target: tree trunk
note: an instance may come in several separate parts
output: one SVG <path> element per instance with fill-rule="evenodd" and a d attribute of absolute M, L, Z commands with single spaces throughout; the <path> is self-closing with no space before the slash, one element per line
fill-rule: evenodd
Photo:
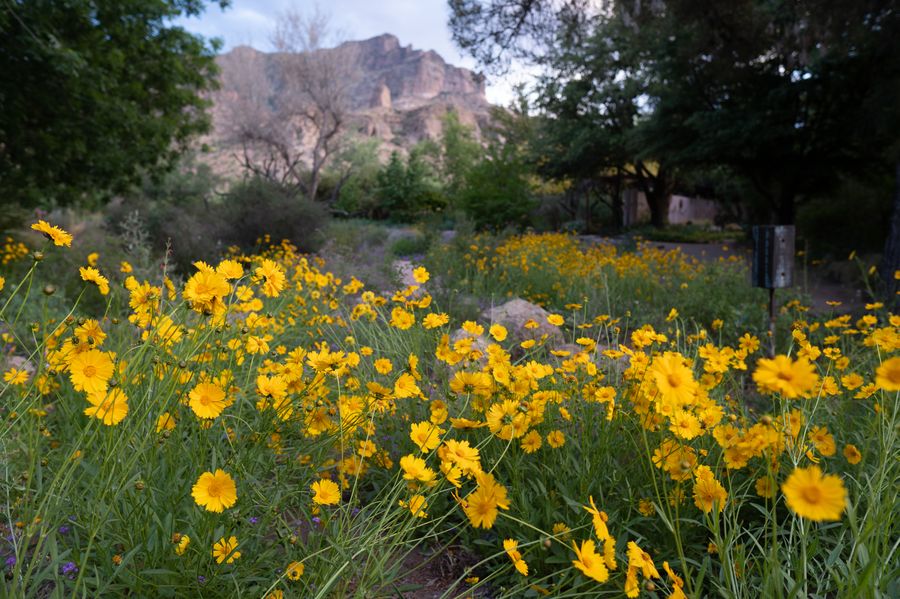
<path fill-rule="evenodd" d="M 668 215 L 671 197 L 664 185 L 655 185 L 653 191 L 646 196 L 651 218 L 651 223 L 654 228 L 663 228 L 668 225 Z"/>
<path fill-rule="evenodd" d="M 308 190 L 308 198 L 311 203 L 315 203 L 317 198 L 319 184 L 320 182 L 320 175 L 318 171 L 314 171 L 311 176 L 310 184 Z"/>
<path fill-rule="evenodd" d="M 348 181 L 352 174 L 352 170 L 348 170 L 342 174 L 337 183 L 334 187 L 331 194 L 329 202 L 332 206 L 336 205 L 336 204 L 340 198 L 340 194 L 345 183 Z"/>
<path fill-rule="evenodd" d="M 890 306 L 894 305 L 897 300 L 897 294 L 898 282 L 893 274 L 900 269 L 900 160 L 895 165 L 895 187 L 891 220 L 882 258 L 879 267 L 879 273 L 884 284 L 886 298 Z"/>
<path fill-rule="evenodd" d="M 614 187 L 612 193 L 612 206 L 613 228 L 616 233 L 621 232 L 624 226 L 624 204 L 622 192 L 622 175 L 620 170 L 616 175 Z"/>
<path fill-rule="evenodd" d="M 585 226 L 584 233 L 592 233 L 592 210 L 593 200 L 590 188 L 585 195 Z"/>
<path fill-rule="evenodd" d="M 651 220 L 651 225 L 655 228 L 663 228 L 668 225 L 668 216 L 671 197 L 671 193 L 669 175 L 665 168 L 659 167 L 658 171 L 655 177 L 649 178 L 644 178 L 642 186 L 650 212 Z"/>
<path fill-rule="evenodd" d="M 784 189 L 778 194 L 776 210 L 774 215 L 775 221 L 773 224 L 780 225 L 794 225 L 796 218 L 796 198 L 794 192 L 790 189 Z"/>

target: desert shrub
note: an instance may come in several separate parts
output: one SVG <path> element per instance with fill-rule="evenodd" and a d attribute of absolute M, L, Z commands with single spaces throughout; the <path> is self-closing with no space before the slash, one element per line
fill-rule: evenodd
<path fill-rule="evenodd" d="M 254 178 L 240 183 L 230 189 L 221 206 L 224 227 L 221 240 L 227 245 L 235 245 L 244 250 L 256 249 L 264 238 L 276 241 L 288 240 L 304 253 L 315 251 L 321 245 L 323 228 L 328 220 L 328 214 L 323 206 L 293 194 L 283 187 L 265 180 Z"/>
<path fill-rule="evenodd" d="M 354 277 L 365 281 L 368 286 L 378 289 L 388 289 L 394 284 L 395 274 L 388 245 L 391 233 L 389 227 L 382 222 L 357 219 L 333 219 L 327 224 L 323 237 L 325 242 L 317 254 L 326 261 L 329 270 L 337 277 L 343 280 L 349 280 Z"/>
<path fill-rule="evenodd" d="M 154 206 L 149 214 L 151 237 L 156 250 L 166 252 L 175 269 L 183 274 L 191 272 L 191 265 L 195 260 L 213 261 L 224 252 L 227 246 L 223 239 L 227 226 L 222 213 L 207 202 L 189 199 L 177 205 L 167 202 Z"/>
<path fill-rule="evenodd" d="M 414 234 L 400 237 L 391 244 L 391 252 L 394 256 L 401 257 L 405 257 L 419 255 L 424 255 L 428 250 L 433 239 L 429 235 L 418 232 Z"/>
<path fill-rule="evenodd" d="M 181 273 L 191 272 L 193 262 L 200 260 L 208 262 L 216 261 L 231 245 L 250 252 L 264 239 L 289 240 L 303 252 L 312 252 L 320 246 L 322 229 L 328 221 L 327 211 L 323 206 L 293 195 L 277 184 L 260 179 L 250 179 L 236 184 L 226 194 L 215 193 L 212 180 L 202 170 L 197 172 L 183 172 L 158 182 L 147 182 L 144 187 L 130 196 L 113 203 L 106 209 L 107 221 L 115 231 L 121 231 L 129 215 L 136 213 L 145 224 L 153 251 L 159 254 L 168 253 L 168 261 Z"/>
<path fill-rule="evenodd" d="M 324 237 L 330 250 L 338 252 L 349 257 L 365 248 L 382 245 L 386 242 L 390 234 L 389 230 L 384 224 L 360 219 L 344 219 L 330 221 L 327 225 L 324 233 Z"/>

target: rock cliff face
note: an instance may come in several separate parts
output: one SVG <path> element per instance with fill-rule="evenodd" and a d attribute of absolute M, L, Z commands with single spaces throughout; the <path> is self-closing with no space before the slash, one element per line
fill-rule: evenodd
<path fill-rule="evenodd" d="M 439 99 L 443 95 L 449 100 L 463 103 L 473 108 L 486 107 L 484 79 L 466 69 L 449 65 L 435 51 L 424 51 L 402 46 L 396 36 L 385 34 L 368 40 L 344 43 L 333 51 L 342 52 L 353 61 L 359 79 L 353 84 L 352 99 L 355 108 L 361 110 L 381 106 L 372 104 L 372 98 L 381 96 L 380 89 L 387 88 L 395 108 L 402 110 L 418 107 Z"/>
<path fill-rule="evenodd" d="M 438 139 L 441 133 L 442 119 L 448 110 L 456 110 L 461 122 L 474 128 L 477 137 L 490 118 L 490 104 L 486 101 L 484 77 L 469 70 L 451 65 L 434 51 L 424 51 L 401 45 L 396 35 L 385 34 L 367 40 L 347 42 L 336 48 L 318 51 L 338 57 L 348 80 L 343 94 L 350 113 L 346 129 L 350 134 L 379 139 L 382 154 L 386 156 L 393 150 L 403 151 L 424 138 Z M 254 71 L 276 96 L 254 106 L 276 105 L 284 74 L 278 54 L 261 52 L 242 45 L 217 58 L 223 81 L 227 81 L 241 69 Z M 215 130 L 210 140 L 217 153 L 228 154 L 225 147 L 231 118 L 262 85 L 249 85 L 240 89 L 225 84 L 222 93 L 216 94 L 213 115 Z M 219 167 L 223 166 L 222 160 L 215 160 Z"/>

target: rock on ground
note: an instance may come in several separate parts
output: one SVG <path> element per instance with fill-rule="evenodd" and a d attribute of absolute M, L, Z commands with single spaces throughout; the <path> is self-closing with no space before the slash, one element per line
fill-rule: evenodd
<path fill-rule="evenodd" d="M 413 273 L 415 267 L 410 260 L 400 259 L 393 261 L 393 267 L 397 274 L 402 287 L 416 286 L 420 285 L 415 280 Z"/>
<path fill-rule="evenodd" d="M 539 339 L 546 334 L 548 346 L 555 347 L 564 343 L 564 336 L 559 328 L 550 324 L 546 318 L 551 314 L 539 306 L 520 298 L 515 298 L 503 304 L 491 308 L 482 312 L 482 318 L 490 323 L 497 323 L 503 325 L 514 340 L 520 342 L 527 339 Z M 535 321 L 538 326 L 532 329 L 526 328 L 525 324 L 531 320 Z"/>

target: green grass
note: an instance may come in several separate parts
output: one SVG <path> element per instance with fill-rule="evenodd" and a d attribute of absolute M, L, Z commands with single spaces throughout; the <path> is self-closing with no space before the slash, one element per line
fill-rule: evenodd
<path fill-rule="evenodd" d="M 899 392 L 876 386 L 876 372 L 900 347 L 895 318 L 874 306 L 863 320 L 811 316 L 798 302 L 784 306 L 779 352 L 813 357 L 815 382 L 805 398 L 788 399 L 759 388 L 753 378 L 765 349 L 763 293 L 747 288 L 745 266 L 735 263 L 700 264 L 682 255 L 642 246 L 636 252 L 606 248 L 585 249 L 569 236 L 460 236 L 446 244 L 433 244 L 424 260 L 433 278 L 416 291 L 376 294 L 283 245 L 241 260 L 244 276 L 224 284 L 222 314 L 204 314 L 185 299 L 185 286 L 162 294 L 164 272 L 140 274 L 164 298 L 146 314 L 135 309 L 123 274 L 105 266 L 112 287 L 108 297 L 84 282 L 63 293 L 46 295 L 41 292 L 74 255 L 74 249 L 43 247 L 44 260 L 21 259 L 7 265 L 0 305 L 7 354 L 27 358 L 36 370 L 23 382 L 1 382 L 0 437 L 4 577 L 0 597 L 139 596 L 263 596 L 278 589 L 288 597 L 393 597 L 411 585 L 403 558 L 439 557 L 461 548 L 472 559 L 445 572 L 444 597 L 622 596 L 634 542 L 649 555 L 662 576 L 651 581 L 661 596 L 674 590 L 663 561 L 684 579 L 684 593 L 694 597 L 890 597 L 898 591 L 897 539 Z M 566 355 L 539 338 L 524 347 L 511 337 L 480 353 L 448 339 L 470 313 L 454 309 L 462 294 L 495 302 L 514 295 L 540 302 L 565 320 L 560 332 L 571 349 Z M 115 354 L 114 385 L 128 396 L 129 414 L 113 427 L 87 415 L 88 395 L 75 389 L 69 372 L 79 328 L 94 314 L 107 337 L 97 349 Z M 789 510 L 780 486 L 794 470 L 815 462 L 847 489 L 846 509 L 836 521 L 812 522 Z M 617 567 L 602 584 L 574 569 L 573 542 L 604 542 L 586 510 L 592 499 L 606 515 Z M 352 252 L 387 244 L 387 230 L 367 223 L 343 223 L 331 232 L 347 274 L 362 272 Z M 201 473 L 224 469 L 236 481 L 237 501 L 220 513 L 205 511 L 191 495 Z M 674 379 L 697 387 L 679 407 L 707 423 L 695 437 L 676 437 L 668 390 Z M 190 392 L 202 381 L 219 384 L 232 402 L 213 420 L 201 420 L 190 405 Z M 491 488 L 486 472 L 506 497 L 490 527 L 477 527 L 461 504 L 473 504 L 479 489 Z M 722 510 L 703 511 L 694 502 L 700 464 L 706 466 L 728 495 Z M 449 443 L 467 441 L 478 453 L 480 472 L 453 474 Z M 341 485 L 341 498 L 335 505 L 316 505 L 310 485 L 326 477 Z M 283 288 L 268 296 L 261 273 L 266 259 L 277 262 L 286 278 Z M 213 560 L 213 543 L 234 535 L 242 556 L 230 564 Z M 410 436 L 412 424 L 434 422 L 437 448 L 421 450 Z M 530 576 L 518 575 L 502 544 L 515 539 Z M 285 382 L 284 400 L 265 396 L 260 376 Z M 741 447 L 720 440 L 715 427 L 728 425 L 740 430 Z M 769 498 L 756 494 L 756 482 L 770 475 L 776 492 Z M 476 335 L 503 337 L 482 321 L 465 325 Z M 427 314 L 449 314 L 448 325 L 423 327 Z M 522 443 L 526 431 L 541 438 L 541 447 L 531 454 Z M 410 474 L 410 458 L 421 458 L 432 476 Z M 853 465 L 842 454 L 847 443 L 858 447 L 863 460 Z M 299 580 L 287 580 L 285 568 L 295 561 L 305 565 Z M 421 519 L 404 506 L 420 496 L 427 502 Z M 669 358 L 684 368 L 673 380 L 662 369 Z M 831 436 L 834 452 L 811 443 L 813 436 Z M 176 428 L 158 431 L 159 417 L 174 414 Z M 166 342 L 166 315 L 182 336 Z M 191 537 L 180 556 L 173 535 Z M 736 462 L 734 447 L 749 453 L 743 465 Z M 397 326 L 411 313 L 415 321 L 408 329 Z"/>
<path fill-rule="evenodd" d="M 741 241 L 746 235 L 743 231 L 713 230 L 708 227 L 696 225 L 670 225 L 661 229 L 653 227 L 642 227 L 629 230 L 629 235 L 653 241 L 677 243 L 719 243 Z"/>

